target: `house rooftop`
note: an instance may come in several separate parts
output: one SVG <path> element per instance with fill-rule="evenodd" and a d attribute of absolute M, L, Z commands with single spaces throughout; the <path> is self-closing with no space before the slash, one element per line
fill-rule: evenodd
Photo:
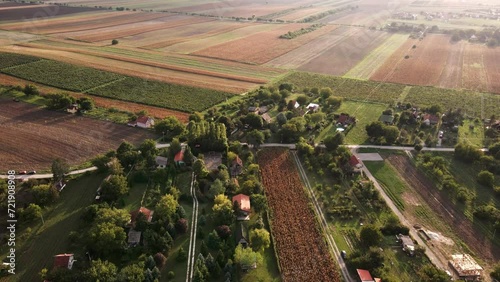
<path fill-rule="evenodd" d="M 155 159 L 157 165 L 161 165 L 166 166 L 168 161 L 169 160 L 165 157 L 159 156 L 158 155 Z"/>
<path fill-rule="evenodd" d="M 132 225 L 135 224 L 137 217 L 140 213 L 144 214 L 148 222 L 151 222 L 154 211 L 152 211 L 144 207 L 140 207 L 139 209 L 134 211 L 130 212 L 131 217 L 131 221 Z"/>
<path fill-rule="evenodd" d="M 466 254 L 454 254 L 456 255 L 452 255 L 452 259 L 449 262 L 458 274 L 460 277 L 471 276 L 481 276 L 483 271 L 483 268 L 479 265 L 476 262 L 470 255 Z"/>
<path fill-rule="evenodd" d="M 242 194 L 238 194 L 232 198 L 232 202 L 234 203 L 235 201 L 239 203 L 241 211 L 242 210 L 248 212 L 250 212 L 251 208 L 250 203 L 250 197 L 246 195 Z"/>
<path fill-rule="evenodd" d="M 362 282 L 365 281 L 369 281 L 373 282 L 374 280 L 371 275 L 369 271 L 368 270 L 360 269 L 356 269 L 357 272 L 359 277 Z"/>
<path fill-rule="evenodd" d="M 135 122 L 138 123 L 147 123 L 151 118 L 147 116 L 140 116 L 142 117 L 138 117 Z"/>
<path fill-rule="evenodd" d="M 177 162 L 183 161 L 184 155 L 184 151 L 182 150 L 177 153 L 176 154 L 174 158 L 174 161 Z"/>
<path fill-rule="evenodd" d="M 134 230 L 135 229 L 130 229 L 128 233 L 128 237 L 127 241 L 129 245 L 139 244 L 141 237 L 142 232 Z"/>
<path fill-rule="evenodd" d="M 361 163 L 359 159 L 359 158 L 354 155 L 352 155 L 349 161 L 349 164 L 353 167 L 361 167 Z"/>
<path fill-rule="evenodd" d="M 59 267 L 68 268 L 70 265 L 71 258 L 75 255 L 73 254 L 68 254 L 64 253 L 66 254 L 59 254 L 54 256 L 54 267 Z"/>

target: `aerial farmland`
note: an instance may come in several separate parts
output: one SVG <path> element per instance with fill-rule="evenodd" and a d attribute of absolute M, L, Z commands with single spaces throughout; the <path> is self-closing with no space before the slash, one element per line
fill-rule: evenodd
<path fill-rule="evenodd" d="M 0 259 L 0 281 L 67 281 L 282 282 L 399 281 L 500 280 L 500 63 L 500 3 L 496 0 L 387 1 L 383 0 L 171 0 L 118 1 L 96 0 L 66 0 L 36 1 L 0 0 Z"/>

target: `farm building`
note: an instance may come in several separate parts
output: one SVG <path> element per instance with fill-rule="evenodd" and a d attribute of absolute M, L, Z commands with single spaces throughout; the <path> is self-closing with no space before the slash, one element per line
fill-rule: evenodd
<path fill-rule="evenodd" d="M 460 278 L 469 281 L 475 281 L 480 280 L 483 273 L 483 268 L 479 265 L 476 262 L 470 255 L 466 254 L 454 254 L 449 262 L 451 266 Z"/>
<path fill-rule="evenodd" d="M 184 151 L 182 148 L 181 151 L 178 152 L 174 157 L 174 161 L 177 165 L 181 166 L 179 165 L 183 165 L 185 164 L 184 159 Z"/>
<path fill-rule="evenodd" d="M 358 276 L 360 282 L 381 282 L 381 279 L 379 278 L 373 278 L 368 270 L 360 269 L 356 269 Z"/>
<path fill-rule="evenodd" d="M 258 114 L 260 110 L 260 108 L 258 107 L 250 106 L 249 108 L 248 106 L 248 111 L 249 113 L 253 113 Z"/>
<path fill-rule="evenodd" d="M 238 220 L 249 220 L 249 215 L 251 211 L 250 201 L 250 197 L 246 195 L 242 194 L 238 194 L 232 198 L 232 203 L 237 202 L 240 208 L 240 215 L 238 216 Z"/>
<path fill-rule="evenodd" d="M 311 112 L 315 112 L 319 110 L 319 105 L 314 103 L 310 103 L 306 108 Z"/>
<path fill-rule="evenodd" d="M 73 263 L 77 260 L 74 260 L 74 254 L 61 254 L 54 256 L 54 264 L 53 262 L 54 268 L 63 268 L 72 269 Z"/>
<path fill-rule="evenodd" d="M 352 155 L 349 161 L 349 165 L 354 169 L 360 169 L 363 165 L 361 163 L 360 159 L 354 155 Z"/>
<path fill-rule="evenodd" d="M 381 115 L 379 119 L 379 121 L 383 122 L 383 123 L 388 125 L 392 125 L 394 121 L 394 116 L 390 115 Z"/>
<path fill-rule="evenodd" d="M 166 168 L 168 161 L 168 159 L 166 157 L 158 156 L 155 159 L 156 165 L 157 163 L 157 168 L 161 169 Z"/>
<path fill-rule="evenodd" d="M 70 113 L 74 114 L 78 112 L 78 104 L 73 104 L 69 106 L 68 106 L 66 110 L 69 114 Z"/>
<path fill-rule="evenodd" d="M 238 157 L 240 156 L 236 156 L 236 157 L 232 162 L 230 166 L 230 169 L 231 177 L 236 177 L 241 174 L 243 169 L 243 165 L 242 160 Z"/>
<path fill-rule="evenodd" d="M 439 117 L 438 117 L 435 115 L 429 114 L 425 114 L 422 119 L 422 121 L 425 125 L 429 126 L 432 125 L 436 125 L 439 121 Z"/>
<path fill-rule="evenodd" d="M 355 118 L 350 116 L 347 114 L 340 114 L 339 118 L 337 120 L 337 124 L 346 127 L 354 123 L 355 123 Z"/>
<path fill-rule="evenodd" d="M 146 128 L 150 128 L 154 126 L 154 119 L 150 117 L 144 116 L 138 118 L 134 121 L 127 124 L 130 126 L 135 127 Z"/>
<path fill-rule="evenodd" d="M 246 248 L 248 245 L 249 241 L 248 236 L 248 232 L 246 228 L 243 223 L 240 223 L 238 227 L 237 226 L 236 237 L 236 243 L 241 245 Z"/>
<path fill-rule="evenodd" d="M 414 243 L 410 236 L 400 234 L 395 237 L 397 237 L 399 242 L 401 243 L 403 250 L 404 251 L 410 255 L 414 255 L 415 247 Z"/>
<path fill-rule="evenodd" d="M 263 106 L 259 107 L 258 113 L 259 115 L 263 115 L 263 114 L 268 112 L 268 110 L 269 110 L 267 106 Z"/>
<path fill-rule="evenodd" d="M 54 189 L 55 187 L 57 191 L 60 192 L 66 187 L 66 184 L 62 179 L 60 180 L 54 184 Z"/>
<path fill-rule="evenodd" d="M 136 221 L 139 214 L 143 214 L 145 217 L 147 222 L 151 222 L 154 211 L 152 211 L 144 207 L 140 207 L 139 209 L 134 211 L 130 212 L 131 220 L 130 219 L 130 224 L 132 227 L 135 226 Z"/>
<path fill-rule="evenodd" d="M 139 244 L 140 242 L 142 232 L 134 230 L 135 229 L 130 229 L 128 233 L 128 237 L 127 242 L 129 246 L 135 246 Z"/>
<path fill-rule="evenodd" d="M 270 124 L 272 120 L 272 119 L 268 113 L 263 113 L 265 114 L 261 114 L 263 115 L 261 116 L 264 121 L 268 124 Z"/>

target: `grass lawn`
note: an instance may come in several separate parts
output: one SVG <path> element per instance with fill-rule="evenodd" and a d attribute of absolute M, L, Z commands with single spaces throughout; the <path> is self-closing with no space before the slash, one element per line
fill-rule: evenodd
<path fill-rule="evenodd" d="M 401 196 L 408 189 L 406 185 L 398 176 L 398 175 L 392 167 L 391 165 L 383 161 L 371 161 L 369 162 L 365 162 L 364 164 L 382 186 L 395 205 L 402 211 L 406 208 Z"/>
<path fill-rule="evenodd" d="M 341 107 L 335 112 L 340 113 L 347 113 L 352 116 L 356 117 L 357 121 L 356 125 L 346 134 L 345 143 L 348 144 L 364 144 L 368 143 L 368 136 L 364 127 L 372 122 L 377 121 L 382 113 L 387 107 L 381 104 L 368 103 L 364 102 L 347 101 L 343 101 Z M 336 133 L 336 127 L 334 124 L 330 124 L 316 137 L 315 142 L 319 142 L 328 136 Z"/>
<path fill-rule="evenodd" d="M 135 183 L 130 187 L 128 195 L 124 198 L 125 206 L 122 208 L 130 212 L 131 211 L 139 209 L 141 206 L 142 199 L 144 194 L 147 189 L 147 183 Z"/>
<path fill-rule="evenodd" d="M 468 119 L 464 119 L 464 124 L 459 127 L 458 136 L 458 140 L 459 142 L 463 141 L 481 148 L 484 147 L 484 128 L 482 122 L 477 123 L 473 120 Z M 469 127 L 473 125 L 473 128 Z"/>
<path fill-rule="evenodd" d="M 41 269 L 46 268 L 51 269 L 53 261 L 53 256 L 60 253 L 75 253 L 75 259 L 85 261 L 86 259 L 80 248 L 76 249 L 70 247 L 69 232 L 78 230 L 80 223 L 80 217 L 84 208 L 92 204 L 94 200 L 96 190 L 105 176 L 104 174 L 92 174 L 88 176 L 82 176 L 69 182 L 66 187 L 61 193 L 57 203 L 53 206 L 45 210 L 43 215 L 45 223 L 42 226 L 41 222 L 30 225 L 31 230 L 31 235 L 22 235 L 27 233 L 26 226 L 19 225 L 17 232 L 18 236 L 26 236 L 27 240 L 21 245 L 17 246 L 17 256 L 16 275 L 11 277 L 11 281 L 39 281 L 41 277 L 37 276 Z M 1 256 L 6 256 L 6 249 L 2 248 Z"/>

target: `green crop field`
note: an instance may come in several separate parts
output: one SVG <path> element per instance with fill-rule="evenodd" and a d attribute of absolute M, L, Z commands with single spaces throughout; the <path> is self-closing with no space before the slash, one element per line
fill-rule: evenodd
<path fill-rule="evenodd" d="M 460 108 L 464 110 L 467 115 L 478 117 L 489 117 L 494 114 L 496 115 L 500 114 L 500 95 L 481 93 L 465 90 L 456 90 L 433 87 L 428 87 L 412 86 L 404 102 L 415 104 L 421 107 L 435 105 L 439 105 L 443 107 L 443 110 Z"/>
<path fill-rule="evenodd" d="M 60 62 L 48 60 L 41 60 L 7 69 L 2 70 L 2 72 L 13 76 L 32 81 L 52 86 L 63 89 L 82 92 L 88 89 L 123 78 L 123 76 L 118 74 L 107 72 L 85 67 L 78 66 Z"/>
<path fill-rule="evenodd" d="M 24 64 L 34 62 L 42 59 L 36 57 L 23 55 L 8 53 L 0 53 L 0 69 L 4 69 L 6 68 Z"/>
<path fill-rule="evenodd" d="M 284 83 L 293 83 L 298 89 L 318 87 L 318 88 L 329 87 L 333 90 L 335 96 L 339 96 L 348 99 L 366 101 L 371 101 L 385 103 L 395 102 L 403 91 L 405 86 L 403 85 L 388 83 L 381 83 L 377 82 L 353 79 L 303 72 L 294 72 L 276 82 L 277 85 Z"/>
<path fill-rule="evenodd" d="M 360 62 L 348 72 L 343 76 L 348 78 L 369 79 L 370 77 L 384 62 L 394 52 L 408 39 L 408 34 L 394 34 L 390 37 L 377 48 L 371 52 Z"/>
<path fill-rule="evenodd" d="M 71 91 L 85 92 L 89 94 L 166 108 L 187 112 L 202 111 L 233 96 L 233 94 L 214 90 L 167 83 L 122 75 L 90 68 L 50 60 L 40 59 L 35 57 L 6 53 L 0 53 L 0 66 L 12 66 L 12 67 L 0 69 L 3 73 L 31 81 Z"/>
<path fill-rule="evenodd" d="M 139 78 L 127 77 L 125 79 L 118 82 L 102 86 L 94 89 L 88 92 L 90 94 L 145 104 L 168 108 L 185 112 L 202 111 L 207 108 L 217 104 L 232 96 L 231 94 L 215 90 L 198 88 L 188 86 L 169 84 L 156 81 L 150 81 Z"/>
<path fill-rule="evenodd" d="M 401 196 L 404 191 L 408 189 L 405 183 L 401 181 L 401 180 L 397 174 L 391 166 L 385 162 L 378 161 L 376 162 L 365 162 L 364 164 L 381 185 L 384 189 L 387 194 L 398 208 L 401 211 L 405 210 L 405 205 L 403 200 Z"/>

